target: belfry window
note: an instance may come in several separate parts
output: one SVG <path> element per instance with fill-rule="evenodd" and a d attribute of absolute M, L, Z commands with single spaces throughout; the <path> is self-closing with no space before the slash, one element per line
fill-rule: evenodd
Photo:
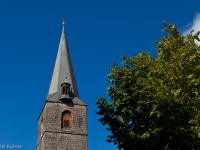
<path fill-rule="evenodd" d="M 64 128 L 71 128 L 72 126 L 72 116 L 70 112 L 68 111 L 66 111 L 62 113 L 62 123 L 61 127 Z"/>
<path fill-rule="evenodd" d="M 70 82 L 69 84 L 66 77 L 64 83 L 61 84 L 62 90 L 62 94 L 60 99 L 59 100 L 65 103 L 69 103 L 73 101 L 72 100 L 70 96 L 70 85 L 71 87 Z"/>
<path fill-rule="evenodd" d="M 62 94 L 68 94 L 68 87 L 67 86 L 63 86 L 62 89 L 63 89 L 62 92 L 63 90 Z"/>
<path fill-rule="evenodd" d="M 62 90 L 62 94 L 69 94 L 70 84 L 69 82 L 68 84 L 67 78 L 66 76 L 64 83 L 61 84 Z"/>

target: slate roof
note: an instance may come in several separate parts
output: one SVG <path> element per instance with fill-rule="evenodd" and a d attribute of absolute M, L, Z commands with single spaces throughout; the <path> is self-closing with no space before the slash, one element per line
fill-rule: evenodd
<path fill-rule="evenodd" d="M 63 21 L 63 27 L 59 45 L 57 55 L 53 72 L 50 84 L 48 93 L 46 99 L 46 101 L 55 102 L 60 102 L 61 92 L 61 84 L 64 83 L 66 77 L 67 77 L 67 81 L 71 84 L 70 93 L 71 94 L 69 94 L 72 99 L 73 104 L 78 105 L 86 105 L 83 101 L 79 99 L 78 89 L 76 83 L 75 77 L 71 60 L 69 50 L 67 43 L 64 27 L 64 23 L 65 24 Z"/>

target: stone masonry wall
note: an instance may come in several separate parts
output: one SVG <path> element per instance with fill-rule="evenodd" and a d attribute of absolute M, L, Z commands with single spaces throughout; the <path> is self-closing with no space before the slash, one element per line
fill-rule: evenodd
<path fill-rule="evenodd" d="M 42 145 L 43 147 L 43 138 L 45 131 L 45 121 L 46 117 L 45 119 L 46 113 L 46 106 L 45 108 L 46 104 L 45 103 L 45 105 L 38 119 L 38 133 L 37 138 L 38 136 L 37 141 L 37 145 L 36 149 L 39 150 L 43 150 Z"/>
<path fill-rule="evenodd" d="M 45 106 L 42 112 L 38 121 L 38 135 L 37 150 L 87 150 L 87 110 L 86 106 L 75 105 L 71 104 L 58 103 L 46 102 Z M 70 111 L 72 116 L 72 128 L 61 128 L 62 112 L 66 111 L 66 110 Z M 81 117 L 81 122 L 79 121 L 80 119 Z"/>
<path fill-rule="evenodd" d="M 44 150 L 87 150 L 87 136 L 85 135 L 80 135 L 68 134 L 58 133 L 46 132 L 44 136 L 44 140 L 45 142 L 44 146 Z"/>

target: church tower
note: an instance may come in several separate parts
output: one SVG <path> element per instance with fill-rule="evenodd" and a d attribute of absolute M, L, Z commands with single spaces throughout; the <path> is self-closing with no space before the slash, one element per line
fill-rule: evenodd
<path fill-rule="evenodd" d="M 75 78 L 69 51 L 66 39 L 64 28 L 65 23 L 63 21 L 63 27 L 59 45 L 56 59 L 51 81 L 50 84 L 49 89 L 44 106 L 38 119 L 38 129 L 37 144 L 36 149 L 39 150 L 87 150 L 87 105 L 83 101 L 79 99 L 78 91 Z"/>

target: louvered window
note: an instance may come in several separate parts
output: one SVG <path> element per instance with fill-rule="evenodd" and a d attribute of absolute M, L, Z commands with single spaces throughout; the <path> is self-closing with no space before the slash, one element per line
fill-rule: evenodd
<path fill-rule="evenodd" d="M 69 111 L 65 111 L 64 113 L 63 111 L 62 118 L 62 128 L 71 128 L 72 126 L 72 117 L 70 112 Z"/>

